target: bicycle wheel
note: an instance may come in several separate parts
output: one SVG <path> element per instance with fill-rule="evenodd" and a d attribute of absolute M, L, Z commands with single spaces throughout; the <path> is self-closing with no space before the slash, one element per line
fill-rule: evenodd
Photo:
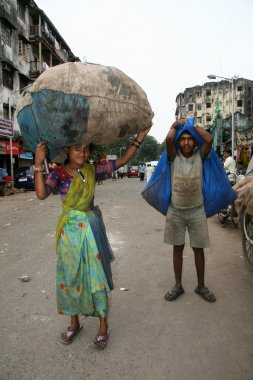
<path fill-rule="evenodd" d="M 253 272 L 253 216 L 248 214 L 245 210 L 242 217 L 242 241 L 243 253 L 246 264 Z"/>

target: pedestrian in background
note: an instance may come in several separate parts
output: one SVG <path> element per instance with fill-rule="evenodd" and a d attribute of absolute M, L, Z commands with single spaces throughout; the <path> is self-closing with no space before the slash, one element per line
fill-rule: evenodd
<path fill-rule="evenodd" d="M 232 156 L 231 155 L 231 149 L 226 149 L 223 156 L 224 164 L 223 163 L 224 168 L 227 173 L 229 180 L 232 183 L 230 184 L 234 184 L 235 178 L 236 163 Z"/>
<path fill-rule="evenodd" d="M 124 175 L 124 167 L 123 166 L 119 168 L 118 173 L 118 178 L 123 179 Z"/>
<path fill-rule="evenodd" d="M 8 177 L 8 174 L 6 169 L 4 168 L 0 168 L 0 195 L 3 195 L 4 182 L 4 178 Z"/>
<path fill-rule="evenodd" d="M 164 242 L 173 245 L 173 261 L 175 277 L 175 284 L 171 291 L 167 292 L 164 297 L 166 301 L 171 301 L 175 300 L 184 293 L 184 289 L 182 285 L 182 276 L 183 254 L 185 243 L 185 232 L 187 227 L 190 238 L 190 245 L 194 252 L 198 283 L 195 292 L 208 302 L 212 302 L 216 301 L 215 295 L 205 286 L 204 277 L 205 263 L 204 250 L 209 244 L 209 240 L 206 215 L 204 209 L 202 189 L 202 182 L 203 160 L 207 159 L 212 146 L 212 135 L 198 125 L 194 129 L 204 141 L 200 148 L 197 148 L 197 141 L 190 132 L 190 129 L 182 132 L 177 141 L 175 141 L 179 125 L 181 126 L 185 124 L 187 120 L 181 119 L 173 123 L 166 137 L 166 146 L 171 172 L 171 181 L 172 196 L 167 215 L 164 236 Z"/>
<path fill-rule="evenodd" d="M 145 171 L 146 181 L 148 182 L 152 175 L 153 171 L 153 166 L 152 168 L 151 164 L 147 164 L 146 169 L 145 167 Z"/>
<path fill-rule="evenodd" d="M 143 164 L 141 164 L 139 169 L 140 181 L 144 182 L 142 181 L 144 181 L 145 173 L 145 165 Z"/>
<path fill-rule="evenodd" d="M 229 149 L 227 148 L 224 153 L 223 158 L 224 162 L 223 165 L 226 172 L 231 185 L 232 187 L 235 183 L 236 179 L 235 175 L 236 167 L 236 163 L 232 156 L 231 155 L 231 149 Z M 236 211 L 234 201 L 231 205 L 231 213 L 232 217 L 234 217 L 238 216 Z M 220 222 L 225 226 L 225 221 L 226 223 L 227 218 L 224 218 L 224 220 Z"/>
<path fill-rule="evenodd" d="M 78 316 L 82 315 L 98 317 L 100 321 L 99 329 L 94 341 L 95 346 L 99 348 L 105 348 L 109 337 L 107 320 L 108 314 L 108 292 L 113 289 L 113 285 L 111 269 L 111 263 L 113 256 L 106 234 L 101 212 L 98 207 L 94 205 L 94 199 L 96 175 L 103 172 L 110 174 L 127 163 L 133 157 L 150 128 L 148 128 L 138 134 L 135 140 L 120 159 L 103 164 L 95 165 L 88 163 L 92 147 L 91 145 L 77 145 L 63 148 L 68 159 L 64 166 L 53 167 L 45 183 L 43 175 L 43 162 L 47 155 L 48 151 L 45 143 L 38 144 L 35 159 L 35 173 L 36 177 L 35 188 L 37 197 L 42 200 L 46 198 L 58 187 L 62 201 L 62 212 L 59 219 L 56 232 L 57 260 L 56 278 L 57 312 L 71 317 L 71 325 L 61 335 L 60 339 L 63 344 L 71 344 L 74 338 L 79 334 L 82 328 Z"/>

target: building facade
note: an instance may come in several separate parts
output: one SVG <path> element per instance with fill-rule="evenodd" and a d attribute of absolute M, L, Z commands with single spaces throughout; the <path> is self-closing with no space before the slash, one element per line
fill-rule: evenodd
<path fill-rule="evenodd" d="M 27 152 L 21 147 L 22 138 L 19 138 L 19 130 L 15 116 L 15 111 L 20 95 L 24 88 L 32 84 L 41 73 L 48 68 L 65 62 L 80 61 L 72 52 L 53 24 L 46 15 L 36 4 L 33 0 L 0 0 L 0 167 L 6 167 L 10 173 L 11 166 L 10 163 L 10 143 L 13 155 L 14 169 L 32 161 L 32 156 L 31 152 Z"/>
<path fill-rule="evenodd" d="M 232 94 L 231 82 L 226 80 L 206 82 L 203 86 L 198 85 L 190 88 L 186 88 L 184 92 L 178 94 L 176 98 L 176 118 L 194 116 L 198 124 L 211 131 L 214 136 L 214 146 L 221 154 L 225 147 L 230 145 L 231 141 L 232 119 L 232 96 L 234 96 L 234 107 L 236 139 L 236 148 L 240 147 L 243 136 L 253 129 L 253 81 L 242 78 L 237 78 L 232 80 L 234 81 L 234 93 Z M 250 148 L 252 143 L 248 140 Z M 244 141 L 244 147 L 248 144 Z"/>

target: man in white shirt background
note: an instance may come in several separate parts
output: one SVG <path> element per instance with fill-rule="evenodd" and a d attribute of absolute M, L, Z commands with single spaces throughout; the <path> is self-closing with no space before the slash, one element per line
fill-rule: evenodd
<path fill-rule="evenodd" d="M 224 168 L 228 175 L 229 181 L 233 183 L 234 181 L 235 183 L 235 177 L 236 163 L 235 161 L 231 155 L 231 151 L 230 149 L 226 149 L 223 156 L 224 162 Z"/>
<path fill-rule="evenodd" d="M 153 166 L 152 168 L 151 164 L 147 164 L 145 171 L 146 181 L 148 182 L 152 175 L 153 171 Z"/>

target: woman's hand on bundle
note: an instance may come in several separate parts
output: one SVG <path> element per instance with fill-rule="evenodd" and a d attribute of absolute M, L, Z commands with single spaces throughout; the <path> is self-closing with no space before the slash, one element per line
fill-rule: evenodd
<path fill-rule="evenodd" d="M 41 166 L 43 163 L 48 153 L 48 149 L 45 143 L 46 142 L 42 142 L 38 144 L 35 155 L 35 166 Z"/>
<path fill-rule="evenodd" d="M 136 139 L 138 142 L 142 142 L 146 135 L 147 135 L 151 128 L 151 126 L 147 128 L 146 128 L 138 133 Z"/>

